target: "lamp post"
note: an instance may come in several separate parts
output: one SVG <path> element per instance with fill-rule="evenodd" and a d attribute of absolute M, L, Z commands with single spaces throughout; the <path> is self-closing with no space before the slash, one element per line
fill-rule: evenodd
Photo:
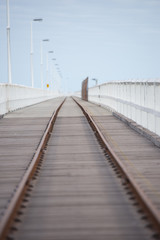
<path fill-rule="evenodd" d="M 40 18 L 38 19 L 33 19 L 31 22 L 31 44 L 30 55 L 30 59 L 31 73 L 31 85 L 33 89 L 34 86 L 34 80 L 33 65 L 33 37 L 32 22 L 34 21 L 39 22 L 44 20 Z"/>
<path fill-rule="evenodd" d="M 55 70 L 54 61 L 56 61 L 56 58 L 51 59 L 53 60 L 53 68 L 52 66 L 53 72 L 53 89 L 57 90 L 56 87 L 57 89 L 56 77 Z"/>
<path fill-rule="evenodd" d="M 60 69 L 59 64 L 55 64 L 56 67 L 58 80 L 57 81 L 58 85 L 58 89 L 60 92 L 61 84 L 61 73 Z"/>
<path fill-rule="evenodd" d="M 53 51 L 48 51 L 47 54 L 47 62 L 46 67 L 47 77 L 47 81 L 49 85 L 49 83 L 48 75 L 49 69 L 48 56 L 49 53 L 53 53 Z"/>
<path fill-rule="evenodd" d="M 11 54 L 10 39 L 10 23 L 9 8 L 9 0 L 7 0 L 7 29 L 6 27 L 7 31 L 7 44 L 8 60 L 8 84 L 11 84 L 12 83 L 11 68 Z"/>
<path fill-rule="evenodd" d="M 57 77 L 57 87 L 59 91 L 60 89 L 60 74 L 59 73 L 60 69 L 59 68 L 59 64 L 56 63 L 55 65 L 56 71 L 57 75 L 56 73 Z"/>
<path fill-rule="evenodd" d="M 91 80 L 95 81 L 95 85 L 99 84 L 98 83 L 98 80 L 94 78 Z"/>
<path fill-rule="evenodd" d="M 48 39 L 43 39 L 41 42 L 41 87 L 43 90 L 43 84 L 44 86 L 43 79 L 43 42 L 47 42 L 50 40 Z"/>

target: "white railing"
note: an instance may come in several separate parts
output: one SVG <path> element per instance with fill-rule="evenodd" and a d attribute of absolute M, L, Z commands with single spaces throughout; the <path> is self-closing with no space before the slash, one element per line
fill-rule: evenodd
<path fill-rule="evenodd" d="M 36 89 L 29 87 L 19 85 L 7 84 L 0 84 L 0 115 L 2 115 L 6 113 L 14 110 L 20 108 L 24 107 L 37 103 L 59 96 L 58 92 L 49 91 L 49 90 Z"/>
<path fill-rule="evenodd" d="M 81 91 L 77 91 L 72 94 L 72 95 L 76 97 L 81 98 Z"/>
<path fill-rule="evenodd" d="M 140 125 L 159 135 L 160 135 L 160 80 L 140 81 L 116 82 L 110 82 L 90 88 L 89 87 L 88 93 L 89 101 L 91 101 L 106 106 L 113 111 L 115 111 L 131 119 Z"/>

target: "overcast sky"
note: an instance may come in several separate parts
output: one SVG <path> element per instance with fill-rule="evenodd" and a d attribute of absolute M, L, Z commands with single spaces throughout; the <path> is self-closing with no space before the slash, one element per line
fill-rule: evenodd
<path fill-rule="evenodd" d="M 160 78 L 160 0 L 10 0 L 11 41 L 12 79 L 14 83 L 31 86 L 30 67 L 30 23 L 33 18 L 43 18 L 43 22 L 33 22 L 34 72 L 35 87 L 40 87 L 40 42 L 47 37 L 51 42 L 43 42 L 43 75 L 46 85 L 46 52 L 53 50 L 54 54 L 49 53 L 49 70 L 51 71 L 54 63 L 58 64 L 63 77 L 61 82 L 62 88 L 71 91 L 80 90 L 82 80 L 88 76 L 90 80 L 90 86 L 94 85 L 92 78 L 98 79 L 98 83 L 103 83 L 109 81 L 116 80 Z M 7 55 L 6 32 L 6 0 L 0 0 L 0 82 L 7 82 Z M 52 61 L 52 58 L 56 58 L 56 62 Z M 49 77 L 51 80 L 51 72 Z"/>

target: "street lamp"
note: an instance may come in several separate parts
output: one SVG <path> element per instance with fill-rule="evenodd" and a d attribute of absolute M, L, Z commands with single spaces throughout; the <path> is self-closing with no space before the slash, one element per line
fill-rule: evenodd
<path fill-rule="evenodd" d="M 62 78 L 60 69 L 59 64 L 55 64 L 57 72 L 58 80 L 57 79 L 58 84 L 58 88 L 60 91 L 60 89 L 61 85 L 60 87 L 61 83 L 61 78 Z"/>
<path fill-rule="evenodd" d="M 58 92 L 57 85 L 56 75 L 55 68 L 54 64 L 55 66 L 54 61 L 56 61 L 56 58 L 52 58 L 53 64 L 52 70 L 53 76 L 53 89 L 57 90 Z"/>
<path fill-rule="evenodd" d="M 7 31 L 7 44 L 8 60 L 8 84 L 11 84 L 12 83 L 11 70 L 11 54 L 10 39 L 10 23 L 9 8 L 9 0 L 7 0 L 7 29 L 6 27 Z"/>
<path fill-rule="evenodd" d="M 47 65 L 46 69 L 47 75 L 47 82 L 49 82 L 48 75 L 49 69 L 48 56 L 49 53 L 53 53 L 53 51 L 48 51 L 47 54 L 47 62 L 46 67 Z"/>
<path fill-rule="evenodd" d="M 34 82 L 33 67 L 33 38 L 32 34 L 33 36 L 32 29 L 32 22 L 34 21 L 39 22 L 44 20 L 40 18 L 38 19 L 33 19 L 31 22 L 31 43 L 30 58 L 31 72 L 31 77 L 32 89 L 34 86 Z"/>
<path fill-rule="evenodd" d="M 48 39 L 43 39 L 41 42 L 41 87 L 43 90 L 43 42 L 47 42 L 50 40 Z"/>
<path fill-rule="evenodd" d="M 60 79 L 62 76 L 61 77 L 61 72 L 59 66 L 59 64 L 55 63 L 54 66 L 55 64 L 56 75 L 55 79 L 57 87 L 57 90 L 61 89 L 60 88 Z M 56 61 L 56 58 L 51 59 L 55 61 Z"/>
<path fill-rule="evenodd" d="M 99 84 L 98 83 L 98 80 L 94 78 L 91 80 L 95 81 L 95 85 Z"/>

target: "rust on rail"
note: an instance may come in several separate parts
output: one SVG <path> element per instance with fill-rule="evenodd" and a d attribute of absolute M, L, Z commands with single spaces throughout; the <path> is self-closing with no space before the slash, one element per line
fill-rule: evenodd
<path fill-rule="evenodd" d="M 93 118 L 81 104 L 74 98 L 73 99 L 78 105 L 82 110 L 87 119 L 90 124 L 92 128 L 96 133 L 98 139 L 102 142 L 104 147 L 111 157 L 111 159 L 114 163 L 121 173 L 123 177 L 128 183 L 136 196 L 141 206 L 148 216 L 152 222 L 153 225 L 156 231 L 160 234 L 160 216 L 158 213 L 159 211 L 146 195 L 143 190 L 142 190 L 134 179 L 132 175 L 129 173 L 127 169 L 123 163 L 119 158 L 115 152 L 113 150 L 111 146 L 106 140 Z"/>
<path fill-rule="evenodd" d="M 42 137 L 38 147 L 32 160 L 26 171 L 23 176 L 23 177 L 18 186 L 15 192 L 15 193 L 9 203 L 7 208 L 2 217 L 0 224 L 0 240 L 5 239 L 9 231 L 11 225 L 19 207 L 22 201 L 22 199 L 28 187 L 36 169 L 40 159 L 43 152 L 43 150 L 49 138 L 50 133 L 52 129 L 58 113 L 65 100 L 66 99 L 64 99 L 54 112 L 48 123 L 45 131 Z"/>

